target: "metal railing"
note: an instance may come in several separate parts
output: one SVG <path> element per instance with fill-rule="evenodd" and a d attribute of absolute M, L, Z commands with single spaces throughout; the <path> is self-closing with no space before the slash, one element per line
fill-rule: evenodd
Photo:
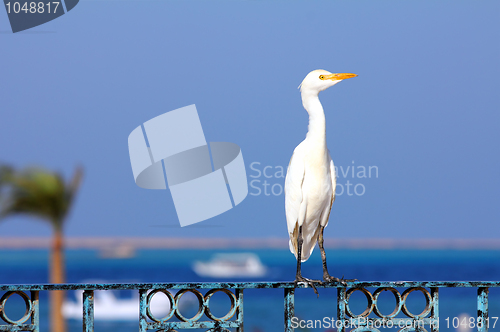
<path fill-rule="evenodd" d="M 289 332 L 298 327 L 294 317 L 295 288 L 307 288 L 308 284 L 288 282 L 239 282 L 235 283 L 141 283 L 119 284 L 57 284 L 21 285 L 0 285 L 0 291 L 5 292 L 0 300 L 0 318 L 8 324 L 0 325 L 0 331 L 30 331 L 39 332 L 39 291 L 83 290 L 83 332 L 90 332 L 94 330 L 94 290 L 137 290 L 139 294 L 139 331 L 144 332 L 149 330 L 164 331 L 175 331 L 179 329 L 206 329 L 211 332 L 233 329 L 237 332 L 243 332 L 243 294 L 245 289 L 284 289 L 284 331 Z M 337 319 L 334 325 L 338 332 L 345 332 L 349 327 L 353 332 L 368 331 L 378 332 L 381 327 L 400 327 L 399 332 L 418 331 L 439 331 L 439 288 L 460 287 L 477 288 L 477 314 L 475 326 L 478 332 L 487 332 L 490 324 L 488 313 L 488 289 L 492 287 L 500 287 L 500 282 L 350 282 L 345 285 L 334 283 L 317 284 L 316 288 L 337 288 Z M 4 313 L 7 300 L 13 294 L 21 295 L 26 305 L 25 315 L 15 322 Z M 216 292 L 223 292 L 230 298 L 231 308 L 225 316 L 217 317 L 210 311 L 210 299 Z M 193 293 L 198 300 L 199 308 L 194 317 L 187 318 L 182 315 L 179 309 L 179 302 L 182 296 L 189 292 Z M 164 293 L 170 301 L 170 312 L 164 317 L 155 317 L 150 307 L 152 297 L 158 293 Z M 420 313 L 416 314 L 409 311 L 406 304 L 407 295 L 415 291 L 422 292 L 426 300 L 426 308 Z M 392 313 L 385 315 L 378 309 L 378 300 L 380 293 L 390 291 L 395 296 L 396 306 Z M 366 296 L 368 306 L 362 313 L 357 315 L 352 312 L 349 306 L 350 296 L 358 290 Z M 377 288 L 372 293 L 366 288 Z M 405 288 L 401 294 L 396 288 Z M 376 314 L 375 318 L 367 317 L 372 313 Z M 208 320 L 201 320 L 204 314 Z M 178 321 L 170 319 L 175 315 Z M 403 313 L 404 317 L 395 317 Z"/>

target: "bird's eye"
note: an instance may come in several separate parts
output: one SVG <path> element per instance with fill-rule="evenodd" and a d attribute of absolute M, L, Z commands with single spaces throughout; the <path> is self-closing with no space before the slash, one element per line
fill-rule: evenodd
<path fill-rule="evenodd" d="M 319 78 L 322 80 L 324 80 L 324 75 L 320 75 Z"/>

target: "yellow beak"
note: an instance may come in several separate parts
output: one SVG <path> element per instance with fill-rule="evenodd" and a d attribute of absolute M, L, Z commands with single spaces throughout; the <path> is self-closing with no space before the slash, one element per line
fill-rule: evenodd
<path fill-rule="evenodd" d="M 341 80 L 351 78 L 358 76 L 357 74 L 349 73 L 334 73 L 336 74 L 326 75 L 325 74 L 324 79 L 337 80 Z"/>

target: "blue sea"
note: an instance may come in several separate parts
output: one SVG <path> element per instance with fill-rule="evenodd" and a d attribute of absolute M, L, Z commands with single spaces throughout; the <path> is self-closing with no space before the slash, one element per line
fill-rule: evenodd
<path fill-rule="evenodd" d="M 72 283 L 91 282 L 167 282 L 238 281 L 292 281 L 295 275 L 296 262 L 289 250 L 138 250 L 133 258 L 102 258 L 99 251 L 85 250 L 67 250 L 65 254 L 67 281 Z M 329 249 L 327 253 L 330 273 L 336 277 L 355 278 L 361 281 L 496 281 L 500 280 L 500 251 L 463 250 L 347 250 Z M 199 277 L 192 268 L 194 261 L 209 261 L 215 253 L 254 252 L 269 270 L 264 277 L 253 279 L 216 279 Z M 251 332 L 270 332 L 283 331 L 283 289 L 271 290 L 257 289 L 244 291 L 244 310 L 245 330 Z M 0 284 L 48 283 L 48 250 L 0 250 Z M 440 289 L 440 331 L 457 331 L 458 317 L 465 315 L 476 317 L 476 288 Z M 305 323 L 309 320 L 323 320 L 327 317 L 336 318 L 336 289 L 320 289 L 318 298 L 311 289 L 297 289 L 295 299 L 295 316 Z M 95 321 L 95 331 L 138 331 L 138 321 Z M 303 276 L 321 280 L 322 272 L 320 255 L 316 250 L 310 260 L 303 264 Z M 491 318 L 490 331 L 500 330 L 500 322 L 493 327 L 494 317 L 500 317 L 500 289 L 490 289 L 489 314 Z M 24 305 L 20 297 L 8 299 L 7 315 L 15 319 L 21 318 Z M 417 313 L 422 311 L 425 306 L 424 296 L 418 292 L 413 292 L 408 299 L 410 311 Z M 41 292 L 41 331 L 48 331 L 48 292 Z M 366 300 L 362 292 L 354 292 L 351 298 L 351 308 L 355 314 L 361 313 L 366 306 Z M 389 291 L 380 296 L 380 308 L 386 315 L 393 310 L 396 301 Z M 82 321 L 77 319 L 68 319 L 69 332 L 82 330 Z M 230 302 L 221 294 L 216 314 L 221 316 L 225 314 L 223 310 Z M 296 331 L 334 331 L 323 324 L 316 328 L 297 328 Z M 125 299 L 134 296 L 131 291 L 118 291 L 115 296 Z M 186 300 L 185 316 L 194 315 L 198 306 L 192 308 Z M 68 297 L 74 298 L 75 294 L 69 292 Z"/>

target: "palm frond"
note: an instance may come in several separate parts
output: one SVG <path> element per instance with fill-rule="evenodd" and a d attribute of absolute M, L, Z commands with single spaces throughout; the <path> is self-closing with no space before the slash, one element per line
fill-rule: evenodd
<path fill-rule="evenodd" d="M 20 172 L 15 172 L 9 176 L 8 184 L 9 188 L 7 197 L 0 211 L 0 218 L 4 218 L 10 215 L 25 214 L 31 215 L 40 218 L 49 222 L 53 225 L 55 229 L 62 229 L 63 223 L 70 207 L 83 173 L 79 167 L 70 183 L 65 183 L 64 179 L 59 173 L 55 173 L 39 168 L 28 168 Z"/>

